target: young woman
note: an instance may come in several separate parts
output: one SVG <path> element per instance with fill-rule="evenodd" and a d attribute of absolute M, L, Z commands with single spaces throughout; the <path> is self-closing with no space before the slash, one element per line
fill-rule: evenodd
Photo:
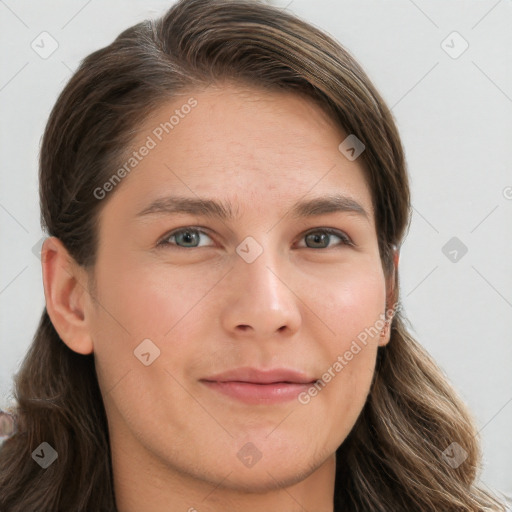
<path fill-rule="evenodd" d="M 477 484 L 480 456 L 477 432 L 470 414 L 428 354 L 409 334 L 399 304 L 398 251 L 410 218 L 409 186 L 401 142 L 389 110 L 359 65 L 335 40 L 286 12 L 253 1 L 181 0 L 156 22 L 146 21 L 123 32 L 111 45 L 88 56 L 60 95 L 46 127 L 40 155 L 40 194 L 43 226 L 49 235 L 41 251 L 46 305 L 31 348 L 15 381 L 16 428 L 0 450 L 0 510 L 9 512 L 82 511 L 310 511 L 319 512 L 504 511 L 504 506 Z"/>

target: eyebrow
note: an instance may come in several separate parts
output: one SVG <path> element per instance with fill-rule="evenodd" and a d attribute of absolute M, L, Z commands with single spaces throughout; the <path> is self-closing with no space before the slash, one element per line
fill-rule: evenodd
<path fill-rule="evenodd" d="M 235 214 L 230 204 L 211 199 L 176 196 L 167 196 L 156 200 L 136 214 L 136 218 L 154 214 L 187 214 L 215 218 L 226 221 L 235 219 Z M 297 202 L 289 212 L 292 217 L 297 219 L 311 217 L 340 212 L 354 214 L 362 217 L 369 221 L 370 217 L 368 213 L 360 203 L 345 195 L 335 194 Z"/>

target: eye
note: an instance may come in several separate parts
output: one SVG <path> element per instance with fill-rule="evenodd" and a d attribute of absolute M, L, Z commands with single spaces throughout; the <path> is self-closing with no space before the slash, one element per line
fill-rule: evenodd
<path fill-rule="evenodd" d="M 346 245 L 353 246 L 354 244 L 346 234 L 340 231 L 330 228 L 323 228 L 319 229 L 316 229 L 307 233 L 303 236 L 308 245 L 304 248 L 317 249 L 321 249 L 330 248 L 329 245 L 333 237 L 337 238 L 342 241 L 339 245 Z"/>
<path fill-rule="evenodd" d="M 205 231 L 191 227 L 187 227 L 185 228 L 181 228 L 168 234 L 161 240 L 157 244 L 158 247 L 173 246 L 180 248 L 195 248 L 205 246 L 200 244 L 200 235 L 204 235 L 211 239 L 206 233 Z M 175 242 L 169 242 L 172 238 Z"/>
<path fill-rule="evenodd" d="M 167 234 L 157 243 L 157 247 L 174 247 L 186 249 L 208 246 L 207 244 L 201 244 L 200 239 L 201 235 L 211 238 L 204 230 L 193 227 L 185 227 L 173 231 Z M 341 242 L 336 245 L 346 245 L 353 246 L 354 244 L 346 234 L 338 230 L 330 228 L 318 228 L 303 235 L 302 238 L 306 240 L 306 246 L 302 245 L 301 248 L 318 249 L 328 249 L 333 237 L 338 238 Z"/>

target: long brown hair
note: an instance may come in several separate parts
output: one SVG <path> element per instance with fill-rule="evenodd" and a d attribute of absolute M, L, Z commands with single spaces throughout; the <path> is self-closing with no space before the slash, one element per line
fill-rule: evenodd
<path fill-rule="evenodd" d="M 40 155 L 40 196 L 43 230 L 59 238 L 77 263 L 93 273 L 98 244 L 98 213 L 109 197 L 99 201 L 94 191 L 108 181 L 128 153 L 136 127 L 162 103 L 181 93 L 228 80 L 272 90 L 302 93 L 326 110 L 347 134 L 353 134 L 367 146 L 360 157 L 372 195 L 380 254 L 386 276 L 393 270 L 392 245 L 400 246 L 410 220 L 410 194 L 404 154 L 393 116 L 361 67 L 343 47 L 318 29 L 284 11 L 253 0 L 181 0 L 157 21 L 144 21 L 122 32 L 112 44 L 87 56 L 60 95 L 52 111 L 43 138 Z M 480 460 L 478 437 L 471 415 L 430 356 L 409 334 L 401 310 L 392 318 L 390 343 L 378 350 L 376 371 L 368 399 L 351 433 L 338 449 L 334 502 L 335 510 L 368 512 L 461 511 L 505 510 L 498 500 L 477 485 Z M 17 432 L 0 447 L 0 510 L 12 512 L 53 511 L 116 511 L 107 422 L 92 355 L 77 355 L 62 342 L 44 308 L 33 342 L 15 379 Z M 47 442 L 58 452 L 58 462 L 43 470 L 32 460 L 31 453 L 43 442 Z M 455 441 L 468 455 L 456 469 L 443 460 L 443 451 Z M 398 300 L 398 277 L 396 273 L 394 301 Z"/>

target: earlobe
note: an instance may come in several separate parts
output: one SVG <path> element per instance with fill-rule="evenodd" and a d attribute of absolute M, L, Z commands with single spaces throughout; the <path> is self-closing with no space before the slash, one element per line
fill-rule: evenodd
<path fill-rule="evenodd" d="M 41 256 L 44 291 L 47 311 L 54 326 L 63 342 L 72 350 L 81 354 L 89 354 L 93 352 L 93 345 L 87 318 L 85 314 L 85 308 L 87 296 L 86 281 L 84 277 L 84 272 L 69 254 L 62 242 L 57 237 L 50 237 L 45 240 L 41 252 Z"/>
<path fill-rule="evenodd" d="M 380 336 L 379 342 L 379 346 L 385 346 L 390 340 L 390 321 L 386 319 L 384 326 L 381 331 Z"/>
<path fill-rule="evenodd" d="M 391 335 L 391 326 L 393 318 L 389 317 L 388 313 L 391 309 L 394 315 L 394 309 L 397 298 L 396 281 L 396 276 L 398 271 L 399 255 L 399 249 L 393 244 L 393 268 L 391 274 L 388 279 L 386 298 L 386 307 L 385 316 L 386 314 L 385 324 L 380 334 L 379 342 L 379 346 L 385 346 L 390 341 Z"/>
<path fill-rule="evenodd" d="M 393 245 L 393 253 L 394 251 L 393 258 L 394 268 L 395 272 L 397 271 L 398 267 L 400 253 L 400 249 L 395 245 Z"/>

